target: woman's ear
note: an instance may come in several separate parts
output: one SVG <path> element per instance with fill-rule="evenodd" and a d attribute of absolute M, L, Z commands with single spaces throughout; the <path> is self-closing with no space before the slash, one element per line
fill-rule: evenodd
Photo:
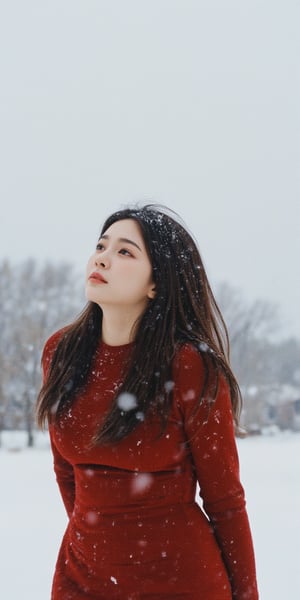
<path fill-rule="evenodd" d="M 153 299 L 155 297 L 156 293 L 156 287 L 154 284 L 150 289 L 148 293 L 148 297 L 149 299 Z"/>

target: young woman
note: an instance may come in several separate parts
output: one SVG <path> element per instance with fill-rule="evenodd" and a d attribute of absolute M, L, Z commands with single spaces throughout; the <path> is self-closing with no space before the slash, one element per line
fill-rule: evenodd
<path fill-rule="evenodd" d="M 48 422 L 57 480 L 69 519 L 57 561 L 52 590 L 53 600 L 257 600 L 254 554 L 239 472 L 235 433 L 240 407 L 239 388 L 228 362 L 228 339 L 225 325 L 212 293 L 196 244 L 183 225 L 165 209 L 148 205 L 122 210 L 110 216 L 105 222 L 96 248 L 87 265 L 86 284 L 87 306 L 76 321 L 50 337 L 43 351 L 44 383 L 38 398 L 37 416 L 40 426 Z M 195 499 L 197 483 L 202 497 L 202 509 Z"/>

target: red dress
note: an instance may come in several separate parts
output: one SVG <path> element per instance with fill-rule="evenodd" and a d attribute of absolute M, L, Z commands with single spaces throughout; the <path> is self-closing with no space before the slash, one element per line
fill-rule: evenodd
<path fill-rule="evenodd" d="M 57 561 L 52 588 L 52 600 L 243 600 L 258 600 L 252 540 L 245 505 L 244 493 L 240 480 L 229 393 L 227 386 L 223 380 L 209 415 L 204 403 L 195 413 L 195 406 L 202 386 L 203 368 L 201 357 L 191 345 L 184 345 L 173 363 L 173 404 L 166 431 L 159 437 L 160 421 L 143 421 L 127 438 L 112 446 L 90 446 L 91 438 L 110 404 L 116 388 L 121 380 L 124 361 L 131 349 L 131 344 L 112 348 L 100 342 L 84 392 L 78 394 L 71 408 L 58 422 L 49 427 L 57 480 L 69 519 Z M 59 336 L 57 332 L 47 342 L 42 356 L 45 375 Z M 197 481 L 199 484 L 204 510 L 195 501 Z"/>

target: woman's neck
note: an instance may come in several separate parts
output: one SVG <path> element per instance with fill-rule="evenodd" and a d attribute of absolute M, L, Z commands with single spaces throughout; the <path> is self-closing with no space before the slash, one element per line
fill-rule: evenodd
<path fill-rule="evenodd" d="M 138 317 L 125 311 L 109 311 L 103 310 L 102 327 L 102 339 L 105 344 L 112 346 L 118 346 L 127 344 L 134 341 L 134 325 Z"/>

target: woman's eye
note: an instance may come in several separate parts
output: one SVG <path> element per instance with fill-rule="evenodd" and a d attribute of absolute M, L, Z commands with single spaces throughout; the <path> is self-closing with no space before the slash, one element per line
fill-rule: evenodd
<path fill-rule="evenodd" d="M 119 251 L 119 253 L 125 256 L 132 256 L 132 254 L 129 250 L 125 248 L 121 248 Z M 96 251 L 101 251 L 105 250 L 103 243 L 99 242 L 98 242 L 96 246 Z"/>
<path fill-rule="evenodd" d="M 129 256 L 133 256 L 132 255 L 127 249 L 123 248 L 118 252 L 121 253 L 123 255 Z"/>

